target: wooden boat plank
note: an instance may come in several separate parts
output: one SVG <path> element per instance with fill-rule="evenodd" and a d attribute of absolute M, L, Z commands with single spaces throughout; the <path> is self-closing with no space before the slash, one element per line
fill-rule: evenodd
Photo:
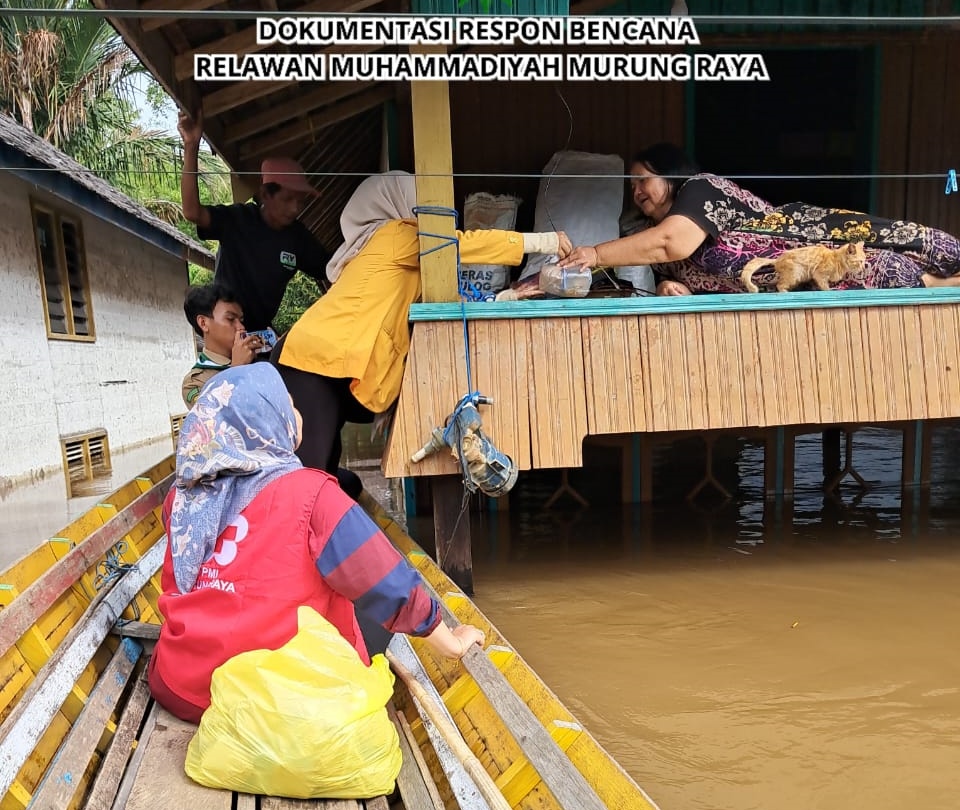
<path fill-rule="evenodd" d="M 111 589 L 92 603 L 84 620 L 73 628 L 45 665 L 0 729 L 0 795 L 6 792 L 48 725 L 72 690 L 79 676 L 87 666 L 118 616 L 153 573 L 161 566 L 167 540 L 163 538 L 154 545 L 137 564 L 129 569 Z"/>
<path fill-rule="evenodd" d="M 136 682 L 132 692 L 125 705 L 120 719 L 106 754 L 101 764 L 82 810 L 110 810 L 125 768 L 134 750 L 134 742 L 150 701 L 150 690 L 144 673 Z"/>
<path fill-rule="evenodd" d="M 391 706 L 388 711 L 393 722 L 397 728 L 402 756 L 401 768 L 397 780 L 397 785 L 406 807 L 419 810 L 444 810 L 444 805 L 424 759 L 404 715 Z M 371 802 L 367 802 L 367 810 L 371 810 Z"/>
<path fill-rule="evenodd" d="M 260 805 L 261 810 L 364 810 L 363 806 L 359 800 L 307 800 L 288 798 L 263 796 Z"/>
<path fill-rule="evenodd" d="M 207 810 L 231 810 L 233 799 L 233 791 L 209 789 L 192 781 L 184 770 L 187 747 L 196 731 L 196 726 L 180 720 L 162 708 L 158 708 L 155 717 L 155 727 L 146 740 L 143 756 L 138 768 L 124 810 L 182 810 L 186 808 L 203 808 Z"/>
<path fill-rule="evenodd" d="M 511 717 L 504 717 L 504 704 L 499 701 L 500 690 L 492 695 L 484 688 L 483 673 L 478 677 L 478 666 L 495 672 L 503 690 L 511 694 L 510 702 L 521 704 L 518 712 L 540 730 L 534 733 L 539 740 L 546 738 L 545 748 L 552 749 L 551 759 L 559 759 L 563 772 L 570 771 L 586 784 L 588 791 L 593 791 L 573 762 L 556 744 L 544 725 L 554 721 L 567 722 L 576 720 L 489 622 L 472 601 L 461 593 L 374 499 L 363 493 L 359 501 L 391 540 L 421 573 L 428 588 L 439 601 L 446 621 L 454 626 L 462 621 L 480 626 L 487 632 L 488 645 L 504 647 L 510 655 L 510 679 L 500 672 L 490 658 L 502 654 L 488 646 L 485 654 L 475 651 L 468 653 L 461 662 L 506 723 L 517 744 L 524 740 L 526 727 L 518 728 Z M 594 793 L 591 804 L 581 803 L 579 798 L 571 798 L 561 786 L 561 795 L 553 794 L 560 805 L 568 808 L 604 807 L 656 809 L 656 805 L 588 733 L 584 733 L 571 747 L 580 766 L 595 777 L 597 766 L 602 767 L 604 784 L 597 787 L 604 797 L 617 797 L 616 801 L 604 801 Z M 523 803 L 524 807 L 539 806 L 531 803 L 536 790 Z M 554 783 L 563 781 L 563 776 L 549 772 Z M 536 750 L 531 762 L 536 768 L 540 754 Z M 450 608 L 456 606 L 457 614 Z M 544 806 L 551 806 L 549 799 Z"/>
<path fill-rule="evenodd" d="M 106 523 L 73 549 L 20 594 L 9 607 L 0 612 L 0 656 L 6 653 L 13 644 L 114 544 L 130 531 L 141 520 L 161 504 L 166 491 L 166 485 L 173 479 L 171 475 L 155 487 L 135 500 L 129 507 Z"/>
<path fill-rule="evenodd" d="M 0 786 L 8 768 L 14 771 L 6 798 L 21 807 L 38 806 L 30 794 L 48 807 L 45 795 L 70 753 L 71 739 L 111 740 L 102 760 L 92 754 L 71 773 L 79 775 L 70 806 L 77 806 L 76 795 L 88 794 L 82 810 L 163 810 L 190 806 L 227 810 L 390 810 L 387 797 L 359 800 L 296 800 L 212 790 L 190 782 L 182 767 L 195 726 L 177 720 L 150 701 L 144 676 L 117 694 L 125 702 L 114 730 L 108 715 L 100 724 L 84 718 L 94 704 L 77 692 L 78 679 L 87 679 L 95 701 L 114 670 L 109 668 L 114 641 L 103 643 L 108 633 L 153 635 L 153 627 L 117 626 L 117 618 L 139 593 L 151 606 L 157 597 L 153 585 L 167 542 L 162 536 L 150 547 L 161 529 L 152 510 L 123 538 L 145 556 L 104 593 L 93 595 L 89 588 L 75 590 L 76 609 L 63 614 L 69 632 L 51 638 L 33 685 L 1 704 L 8 715 L 0 733 Z M 442 598 L 443 610 L 452 625 L 476 615 L 491 644 L 502 642 L 503 650 L 470 650 L 464 662 L 438 661 L 414 639 L 411 646 L 421 666 L 438 687 L 465 740 L 516 810 L 616 807 L 625 810 L 656 810 L 632 781 L 586 731 L 576 726 L 566 709 L 469 600 L 453 586 L 412 541 L 376 506 L 374 518 L 406 552 Z M 441 778 L 435 751 L 427 742 L 428 727 L 417 722 L 400 734 L 408 745 L 403 766 L 415 787 L 399 794 L 408 810 L 437 810 L 451 800 L 447 783 Z M 544 758 L 537 732 L 531 737 L 510 711 L 504 712 L 502 694 L 485 686 L 484 663 L 500 674 L 502 685 L 529 715 L 528 719 L 566 761 L 557 767 L 554 775 L 544 774 Z M 29 764 L 17 770 L 9 754 L 17 748 L 13 741 L 47 710 L 46 703 L 55 707 L 52 723 L 36 744 L 26 743 Z M 604 804 L 594 804 L 556 782 L 580 777 Z M 78 709 L 66 717 L 55 699 L 63 677 L 69 678 L 66 687 Z M 117 502 L 131 503 L 138 494 L 124 487 Z M 12 666 L 23 638 L 1 660 Z M 131 577 L 140 576 L 144 581 L 130 593 Z M 619 785 L 613 794 L 603 785 L 610 778 Z M 87 649 L 78 648 L 77 634 L 85 634 Z M 168 462 L 156 468 L 158 478 L 170 470 Z M 49 610 L 38 619 L 47 625 L 55 611 Z M 145 479 L 135 482 L 141 491 L 153 485 Z M 109 715 L 117 709 L 111 704 L 98 710 Z M 146 712 L 145 724 L 136 744 L 137 729 Z M 96 514 L 113 519 L 102 507 Z M 73 552 L 65 542 L 63 557 Z M 81 718 L 70 731 L 70 719 Z M 76 578 L 89 578 L 89 568 Z M 44 571 L 34 570 L 34 582 Z M 392 722 L 406 723 L 398 714 Z M 82 664 L 82 672 L 69 669 Z"/>
<path fill-rule="evenodd" d="M 236 803 L 235 810 L 257 810 L 257 806 L 256 802 L 257 798 L 255 795 L 243 793 L 235 793 Z"/>
<path fill-rule="evenodd" d="M 489 810 L 489 805 L 479 791 L 463 764 L 453 751 L 440 732 L 425 714 L 421 711 L 421 719 L 459 806 L 463 810 Z M 409 640 L 404 634 L 395 634 L 387 648 L 412 674 L 428 693 L 433 694 L 441 711 L 445 713 L 451 723 L 455 723 L 411 645 Z"/>
<path fill-rule="evenodd" d="M 111 806 L 111 810 L 126 810 L 129 798 L 135 782 L 139 773 L 139 768 L 147 749 L 147 741 L 155 728 L 158 714 L 161 710 L 159 705 L 154 701 L 150 705 L 137 745 L 120 782 L 116 795 Z"/>
<path fill-rule="evenodd" d="M 39 808 L 67 807 L 80 785 L 100 738 L 126 687 L 135 665 L 142 653 L 140 645 L 131 640 L 124 640 L 118 647 L 110 663 L 103 672 L 78 719 L 67 735 L 32 799 L 31 806 Z"/>

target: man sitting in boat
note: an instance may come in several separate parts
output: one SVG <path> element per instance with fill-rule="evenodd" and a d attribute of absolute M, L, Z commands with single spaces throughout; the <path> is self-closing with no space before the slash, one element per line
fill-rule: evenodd
<path fill-rule="evenodd" d="M 465 624 L 451 630 L 442 621 L 438 603 L 428 594 L 417 571 L 411 567 L 358 504 L 349 498 L 328 473 L 304 467 L 294 453 L 301 439 L 302 421 L 276 369 L 268 363 L 256 363 L 224 370 L 203 389 L 182 425 L 176 460 L 176 480 L 164 503 L 164 521 L 169 541 L 164 563 L 159 608 L 165 619 L 150 665 L 149 684 L 156 701 L 178 717 L 196 724 L 209 704 L 212 671 L 237 654 L 256 649 L 278 649 L 297 633 L 297 608 L 308 605 L 328 619 L 368 665 L 369 659 L 354 607 L 389 631 L 423 636 L 438 655 L 458 659 L 475 643 L 483 644 L 483 632 Z"/>
<path fill-rule="evenodd" d="M 215 283 L 208 285 L 188 287 L 184 302 L 184 311 L 188 321 L 198 337 L 203 338 L 203 349 L 199 354 L 197 361 L 184 378 L 182 389 L 183 401 L 188 408 L 192 407 L 206 382 L 219 372 L 229 367 L 249 364 L 255 359 L 262 344 L 259 336 L 246 334 L 243 321 L 243 312 L 233 293 L 222 284 Z"/>

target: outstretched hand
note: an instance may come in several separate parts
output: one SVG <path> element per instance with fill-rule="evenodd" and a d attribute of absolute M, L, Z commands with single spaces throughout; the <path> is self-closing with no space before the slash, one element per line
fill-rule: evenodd
<path fill-rule="evenodd" d="M 557 231 L 558 243 L 559 244 L 558 251 L 558 258 L 562 259 L 568 255 L 573 249 L 572 242 L 564 231 Z"/>
<path fill-rule="evenodd" d="M 656 288 L 656 295 L 661 296 L 683 296 L 692 294 L 691 289 L 681 282 L 667 279 L 660 282 Z"/>
<path fill-rule="evenodd" d="M 186 112 L 181 110 L 178 116 L 178 130 L 185 146 L 198 146 L 203 134 L 203 118 L 202 111 L 198 112 L 196 119 Z"/>
<path fill-rule="evenodd" d="M 599 258 L 596 248 L 591 246 L 580 246 L 572 249 L 566 257 L 561 259 L 557 264 L 564 269 L 574 268 L 579 269 L 591 269 L 599 265 Z"/>

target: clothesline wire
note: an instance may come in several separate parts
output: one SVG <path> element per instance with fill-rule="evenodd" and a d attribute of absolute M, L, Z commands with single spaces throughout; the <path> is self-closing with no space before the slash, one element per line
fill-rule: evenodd
<path fill-rule="evenodd" d="M 890 173 L 748 174 L 722 172 L 718 174 L 728 179 L 761 181 L 772 180 L 944 180 L 947 168 L 939 172 Z M 418 177 L 447 177 L 465 179 L 505 178 L 510 179 L 541 179 L 545 176 L 541 173 L 509 172 L 465 172 L 439 173 L 419 172 Z M 40 174 L 44 173 L 69 174 L 64 168 L 27 166 L 4 166 L 4 170 Z M 307 177 L 352 177 L 365 178 L 370 176 L 371 172 L 305 171 Z M 150 169 L 134 169 L 123 171 L 123 175 L 167 175 L 180 172 L 180 168 L 175 166 L 168 170 Z M 199 176 L 238 176 L 260 177 L 260 170 L 230 172 L 232 171 L 200 171 Z M 598 175 L 566 174 L 550 174 L 551 178 L 596 180 Z M 632 175 L 605 174 L 601 177 L 630 180 Z M 689 177 L 665 174 L 660 176 L 666 179 Z M 84 173 L 97 176 L 93 170 L 83 166 Z"/>
<path fill-rule="evenodd" d="M 154 18 L 167 18 L 181 20 L 254 20 L 258 18 L 280 18 L 326 16 L 351 16 L 345 12 L 281 10 L 195 9 L 161 9 L 31 8 L 5 8 L 0 11 L 0 16 L 58 17 L 63 16 L 90 16 L 139 19 Z M 960 15 L 915 16 L 880 16 L 860 15 L 838 16 L 800 15 L 743 15 L 687 14 L 696 24 L 779 25 L 848 26 L 862 25 L 893 26 L 899 25 L 948 26 L 960 24 Z M 407 17 L 442 16 L 391 12 L 389 17 Z"/>

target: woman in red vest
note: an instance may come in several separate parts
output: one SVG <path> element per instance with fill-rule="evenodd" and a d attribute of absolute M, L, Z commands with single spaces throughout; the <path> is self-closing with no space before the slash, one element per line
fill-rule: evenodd
<path fill-rule="evenodd" d="M 149 683 L 156 701 L 180 718 L 196 723 L 210 703 L 211 673 L 234 655 L 254 649 L 278 649 L 297 633 L 297 607 L 309 605 L 328 619 L 368 664 L 369 658 L 356 618 L 355 607 L 389 631 L 424 636 L 438 654 L 459 659 L 474 643 L 483 643 L 483 632 L 467 624 L 450 630 L 441 620 L 438 604 L 426 591 L 420 577 L 361 508 L 341 491 L 335 478 L 318 470 L 304 468 L 294 453 L 300 441 L 302 421 L 275 367 L 259 363 L 223 370 L 203 392 L 184 421 L 178 446 L 176 480 L 165 501 L 164 518 L 169 542 L 163 568 L 159 606 L 165 620 L 150 664 Z"/>

